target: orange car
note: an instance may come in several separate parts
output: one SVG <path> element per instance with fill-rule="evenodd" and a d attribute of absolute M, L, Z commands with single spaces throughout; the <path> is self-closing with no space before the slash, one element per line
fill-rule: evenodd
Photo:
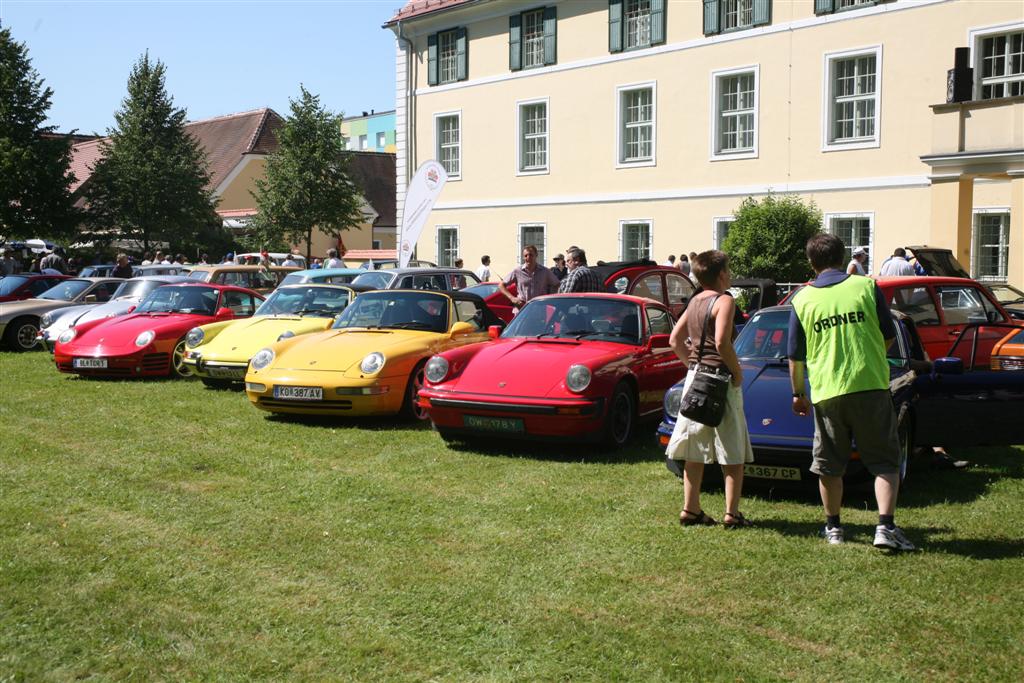
<path fill-rule="evenodd" d="M 1012 331 L 994 345 L 990 358 L 990 366 L 992 370 L 1013 370 L 1020 371 L 1024 370 L 1024 329 Z"/>

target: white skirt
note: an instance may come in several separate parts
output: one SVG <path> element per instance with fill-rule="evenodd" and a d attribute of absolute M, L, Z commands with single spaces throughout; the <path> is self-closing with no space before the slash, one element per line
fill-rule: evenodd
<path fill-rule="evenodd" d="M 673 460 L 683 460 L 708 464 L 735 465 L 754 462 L 753 454 L 743 408 L 743 400 L 742 389 L 733 386 L 730 382 L 723 419 L 718 427 L 711 427 L 689 419 L 679 414 L 665 454 Z M 687 375 L 684 387 L 684 395 L 697 373 L 691 371 Z"/>

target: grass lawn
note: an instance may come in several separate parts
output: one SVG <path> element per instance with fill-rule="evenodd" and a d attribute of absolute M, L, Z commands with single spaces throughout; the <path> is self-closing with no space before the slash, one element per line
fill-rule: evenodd
<path fill-rule="evenodd" d="M 136 679 L 445 680 L 1023 680 L 1024 668 L 1024 450 L 980 449 L 956 453 L 977 463 L 967 471 L 913 470 L 896 519 L 923 551 L 890 557 L 870 547 L 876 517 L 865 491 L 847 493 L 847 546 L 829 548 L 816 535 L 822 518 L 814 493 L 750 487 L 743 509 L 760 527 L 730 533 L 721 528 L 680 529 L 681 487 L 665 468 L 650 425 L 620 454 L 496 443 L 493 449 L 449 448 L 431 430 L 388 419 L 363 423 L 280 420 L 253 409 L 241 393 L 211 390 L 189 381 L 104 382 L 59 375 L 46 354 L 0 354 L 0 680 Z M 724 505 L 720 484 L 712 484 L 703 505 L 717 517 Z"/>

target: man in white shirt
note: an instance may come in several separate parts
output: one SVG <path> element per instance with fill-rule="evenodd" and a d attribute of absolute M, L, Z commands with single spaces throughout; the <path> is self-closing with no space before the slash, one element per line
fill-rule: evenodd
<path fill-rule="evenodd" d="M 671 267 L 676 267 L 676 258 L 674 254 L 670 254 L 670 256 L 666 259 L 668 260 L 661 265 Z"/>
<path fill-rule="evenodd" d="M 294 255 L 290 252 L 287 257 L 283 260 L 281 265 L 287 267 L 297 267 L 301 264 L 294 258 Z"/>
<path fill-rule="evenodd" d="M 324 264 L 324 269 L 344 268 L 345 266 L 344 262 L 338 257 L 337 249 L 331 248 L 327 252 L 327 258 Z"/>
<path fill-rule="evenodd" d="M 481 282 L 485 282 L 489 281 L 491 277 L 490 267 L 490 258 L 488 254 L 481 257 L 481 265 L 475 272 L 478 278 Z"/>
<path fill-rule="evenodd" d="M 898 247 L 894 251 L 892 256 L 883 263 L 879 271 L 880 277 L 907 276 L 915 276 L 916 272 L 912 264 L 907 261 L 905 249 Z"/>

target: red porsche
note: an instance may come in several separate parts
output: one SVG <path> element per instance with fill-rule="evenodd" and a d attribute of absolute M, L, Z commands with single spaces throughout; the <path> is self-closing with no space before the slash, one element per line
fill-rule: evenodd
<path fill-rule="evenodd" d="M 432 357 L 425 367 L 425 386 L 418 392 L 420 401 L 442 438 L 485 437 L 601 441 L 618 448 L 627 442 L 639 417 L 660 414 L 664 392 L 685 374 L 685 366 L 668 346 L 674 319 L 666 306 L 653 300 L 625 295 L 599 293 L 550 295 L 531 300 L 498 338 L 498 328 L 490 328 L 494 341 L 454 349 Z"/>
<path fill-rule="evenodd" d="M 192 372 L 184 363 L 185 337 L 191 328 L 209 323 L 251 316 L 263 299 L 261 295 L 245 288 L 211 284 L 165 285 L 153 290 L 130 315 L 91 321 L 67 330 L 57 338 L 53 356 L 59 371 L 89 376 L 118 377 L 187 376 Z"/>

